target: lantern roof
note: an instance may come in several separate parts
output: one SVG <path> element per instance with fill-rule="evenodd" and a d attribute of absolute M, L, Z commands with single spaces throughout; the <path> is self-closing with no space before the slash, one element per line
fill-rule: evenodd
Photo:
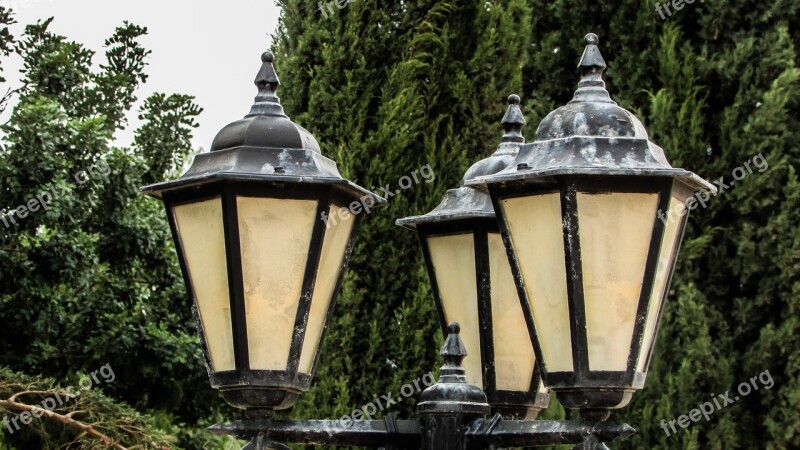
<path fill-rule="evenodd" d="M 481 218 L 494 220 L 496 216 L 491 199 L 486 192 L 464 185 L 474 178 L 497 174 L 514 165 L 519 148 L 525 141 L 522 130 L 526 123 L 520 107 L 520 97 L 512 94 L 508 99 L 508 108 L 501 122 L 505 131 L 501 143 L 492 155 L 473 164 L 464 175 L 461 188 L 447 190 L 443 200 L 433 211 L 425 215 L 404 218 L 397 221 L 397 225 L 410 229 L 416 229 L 417 225 L 425 223 L 439 223 L 451 221 Z"/>
<path fill-rule="evenodd" d="M 261 56 L 262 66 L 256 77 L 255 84 L 258 89 L 258 94 L 249 114 L 242 119 L 231 123 L 222 129 L 215 138 L 211 147 L 212 152 L 243 146 L 270 148 L 288 148 L 307 149 L 320 153 L 319 145 L 315 138 L 306 129 L 290 120 L 284 111 L 276 92 L 281 83 L 274 67 L 274 55 L 270 52 L 266 52 Z"/>
<path fill-rule="evenodd" d="M 194 187 L 220 181 L 257 182 L 277 182 L 337 185 L 355 195 L 372 197 L 377 205 L 386 203 L 385 199 L 343 178 L 339 172 L 336 163 L 322 154 L 318 142 L 308 130 L 290 120 L 284 111 L 277 93 L 280 82 L 274 66 L 275 56 L 270 52 L 264 52 L 261 57 L 262 65 L 255 80 L 258 93 L 249 113 L 245 117 L 226 126 L 216 136 L 211 147 L 211 151 L 197 155 L 187 172 L 177 180 L 144 187 L 142 191 L 160 199 L 164 192 Z"/>
<path fill-rule="evenodd" d="M 713 185 L 687 170 L 673 168 L 668 161 L 662 148 L 651 141 L 643 124 L 633 113 L 621 107 L 611 99 L 602 76 L 607 66 L 598 46 L 599 40 L 596 34 L 590 33 L 585 36 L 586 46 L 578 67 L 581 72 L 581 79 L 571 101 L 549 113 L 541 122 L 537 130 L 535 142 L 520 146 L 515 164 L 496 174 L 474 178 L 465 184 L 475 187 L 490 183 L 568 174 L 601 175 L 645 175 L 678 177 L 694 188 L 714 190 Z"/>

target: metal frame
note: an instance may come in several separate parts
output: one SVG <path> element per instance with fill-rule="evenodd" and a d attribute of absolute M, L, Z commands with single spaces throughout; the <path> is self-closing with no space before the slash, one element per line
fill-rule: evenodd
<path fill-rule="evenodd" d="M 213 432 L 250 440 L 245 449 L 253 450 L 272 449 L 287 449 L 284 443 L 391 449 L 424 450 L 492 450 L 508 447 L 532 448 L 555 445 L 576 444 L 575 449 L 608 449 L 603 443 L 630 436 L 636 431 L 627 424 L 618 425 L 607 421 L 602 417 L 588 417 L 578 421 L 551 421 L 507 420 L 497 413 L 489 418 L 485 394 L 477 387 L 467 384 L 461 363 L 466 353 L 457 324 L 449 324 L 449 333 L 441 352 L 445 362 L 441 369 L 438 382 L 424 391 L 418 404 L 419 419 L 397 420 L 390 414 L 382 420 L 359 421 L 347 426 L 329 420 L 306 420 L 296 421 L 274 420 L 271 414 L 227 424 L 218 424 L 209 428 Z"/>
<path fill-rule="evenodd" d="M 697 189 L 715 190 L 714 186 L 690 172 L 670 167 L 661 148 L 650 141 L 640 120 L 611 100 L 601 76 L 607 66 L 597 46 L 598 36 L 589 33 L 579 67 L 583 76 L 571 103 L 550 113 L 540 124 L 535 142 L 526 146 L 521 132 L 525 124 L 518 95 L 509 97 L 509 107 L 502 122 L 506 132 L 496 153 L 469 168 L 461 189 L 448 191 L 442 204 L 429 215 L 399 220 L 400 225 L 418 229 L 442 324 L 448 335 L 441 352 L 445 362 L 438 382 L 423 392 L 417 407 L 420 419 L 397 421 L 391 415 L 382 421 L 358 422 L 350 428 L 324 421 L 272 421 L 276 410 L 292 406 L 301 392 L 308 389 L 316 368 L 361 217 L 357 214 L 346 248 L 309 375 L 298 372 L 326 231 L 322 219 L 313 226 L 286 371 L 250 370 L 237 201 L 237 196 L 317 200 L 316 214 L 320 216 L 333 204 L 345 207 L 359 198 L 370 198 L 376 207 L 386 200 L 342 178 L 334 162 L 323 156 L 313 135 L 287 118 L 276 94 L 279 83 L 272 53 L 265 53 L 255 83 L 260 91 L 248 116 L 225 127 L 213 142 L 211 152 L 197 156 L 188 171 L 178 180 L 143 188 L 148 194 L 164 200 L 189 297 L 192 302 L 213 387 L 220 389 L 228 403 L 247 410 L 247 420 L 228 425 L 214 425 L 212 431 L 253 439 L 245 449 L 288 448 L 279 442 L 435 450 L 496 449 L 500 447 L 532 447 L 561 444 L 578 444 L 577 449 L 606 449 L 604 442 L 632 434 L 632 427 L 608 423 L 608 409 L 625 406 L 635 389 L 643 387 L 687 217 L 683 216 L 664 295 L 657 313 L 653 339 L 648 348 L 642 349 L 648 308 L 666 227 L 655 216 L 625 371 L 590 371 L 576 193 L 644 192 L 657 194 L 659 208 L 667 210 L 674 192 L 686 199 Z M 501 206 L 503 198 L 535 195 L 542 192 L 558 193 L 561 199 L 567 285 L 574 371 L 548 373 L 510 233 Z M 218 197 L 221 202 L 231 307 L 235 371 L 213 372 L 207 342 L 172 209 L 176 204 Z M 473 232 L 484 390 L 468 384 L 461 364 L 467 352 L 459 336 L 460 326 L 447 323 L 427 240 L 430 235 L 454 234 Z M 489 233 L 499 233 L 503 239 L 536 359 L 529 392 L 497 391 L 489 255 Z M 498 413 L 489 419 L 490 405 L 509 418 L 520 414 L 515 406 L 537 406 L 546 396 L 538 394 L 540 377 L 559 394 L 562 405 L 581 410 L 581 421 L 506 420 Z M 637 372 L 637 358 L 646 358 L 645 372 Z"/>
<path fill-rule="evenodd" d="M 674 192 L 679 191 L 684 196 L 693 191 L 680 180 L 667 177 L 584 175 L 563 175 L 539 180 L 535 183 L 514 184 L 510 183 L 490 184 L 489 189 L 496 211 L 503 211 L 502 202 L 506 199 L 557 193 L 561 198 L 562 221 L 565 227 L 564 244 L 567 288 L 573 363 L 573 372 L 551 372 L 547 370 L 547 361 L 543 354 L 528 296 L 513 244 L 513 239 L 504 214 L 498 214 L 498 222 L 509 256 L 526 320 L 530 331 L 545 384 L 558 393 L 560 401 L 568 407 L 606 408 L 623 406 L 629 402 L 633 391 L 643 388 L 653 347 L 642 350 L 645 326 L 660 253 L 666 226 L 657 216 L 653 215 L 653 225 L 631 341 L 626 371 L 591 371 L 586 331 L 586 317 L 577 197 L 578 193 L 596 194 L 605 193 L 644 193 L 658 195 L 657 210 L 667 211 Z M 655 325 L 656 335 L 669 284 L 667 284 Z M 640 357 L 649 358 L 644 372 L 638 372 L 636 368 Z M 688 214 L 681 219 L 679 236 L 688 220 Z M 675 253 L 668 277 L 670 280 L 674 269 Z"/>
<path fill-rule="evenodd" d="M 538 357 L 535 361 L 529 389 L 525 391 L 497 390 L 495 358 L 494 324 L 492 314 L 492 295 L 489 256 L 488 237 L 490 233 L 501 234 L 496 220 L 482 217 L 457 220 L 418 224 L 417 229 L 421 246 L 433 291 L 433 295 L 439 315 L 442 332 L 447 335 L 449 323 L 444 308 L 428 243 L 428 238 L 471 233 L 474 239 L 477 295 L 480 345 L 483 389 L 486 394 L 493 413 L 499 413 L 506 419 L 519 419 L 527 417 L 531 412 L 547 408 L 550 400 L 549 393 L 539 391 L 542 380 Z"/>
<path fill-rule="evenodd" d="M 293 405 L 298 395 L 309 389 L 320 358 L 322 343 L 332 316 L 339 290 L 351 256 L 357 230 L 362 219 L 361 215 L 354 215 L 347 219 L 355 221 L 350 232 L 330 303 L 324 322 L 320 343 L 316 349 L 310 373 L 299 373 L 299 364 L 304 342 L 319 265 L 327 230 L 321 214 L 332 208 L 346 207 L 353 201 L 358 200 L 358 195 L 343 190 L 335 185 L 303 185 L 295 183 L 249 183 L 217 182 L 194 189 L 165 192 L 163 197 L 189 298 L 192 302 L 212 386 L 221 390 L 226 400 L 233 405 L 244 408 L 256 406 L 246 399 L 256 391 L 266 389 L 274 392 L 270 395 L 263 392 L 259 396 L 268 395 L 267 403 L 274 402 L 277 410 Z M 309 247 L 292 339 L 286 370 L 254 370 L 250 369 L 242 261 L 240 244 L 237 197 L 314 200 L 316 204 L 313 229 Z M 219 199 L 222 205 L 231 310 L 231 320 L 236 370 L 215 371 L 208 355 L 207 337 L 194 293 L 194 288 L 185 258 L 173 211 L 175 206 L 203 201 L 210 199 Z M 265 398 L 256 402 L 263 407 Z"/>

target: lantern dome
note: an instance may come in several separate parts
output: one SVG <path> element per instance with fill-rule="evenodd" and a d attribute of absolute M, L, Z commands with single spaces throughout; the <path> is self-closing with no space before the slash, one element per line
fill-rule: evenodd
<path fill-rule="evenodd" d="M 586 46 L 578 66 L 582 76 L 572 100 L 551 112 L 542 120 L 537 130 L 535 142 L 520 147 L 515 164 L 499 173 L 487 176 L 478 176 L 466 182 L 467 186 L 478 187 L 485 186 L 486 182 L 502 182 L 539 177 L 573 174 L 594 175 L 650 175 L 682 178 L 690 187 L 714 191 L 714 186 L 689 171 L 671 167 L 662 148 L 650 140 L 647 132 L 641 121 L 632 113 L 619 106 L 609 95 L 602 77 L 607 65 L 598 47 L 599 40 L 596 34 L 590 33 L 585 36 Z"/>
<path fill-rule="evenodd" d="M 259 90 L 255 103 L 247 116 L 224 127 L 216 136 L 211 147 L 211 151 L 216 151 L 243 146 L 269 148 L 285 148 L 308 149 L 320 153 L 320 147 L 314 136 L 304 128 L 290 120 L 284 111 L 276 94 L 280 82 L 273 65 L 275 55 L 266 51 L 262 56 L 263 65 L 257 76 L 255 83 Z"/>
<path fill-rule="evenodd" d="M 501 122 L 505 132 L 497 149 L 492 155 L 473 164 L 466 172 L 462 181 L 462 187 L 451 189 L 446 192 L 443 200 L 434 210 L 425 215 L 404 218 L 397 221 L 397 225 L 414 230 L 420 224 L 442 222 L 475 218 L 482 218 L 495 219 L 495 212 L 489 195 L 484 191 L 463 185 L 476 178 L 494 175 L 514 166 L 520 145 L 524 144 L 525 139 L 521 132 L 526 123 L 520 107 L 520 97 L 512 93 L 508 98 L 508 108 Z"/>

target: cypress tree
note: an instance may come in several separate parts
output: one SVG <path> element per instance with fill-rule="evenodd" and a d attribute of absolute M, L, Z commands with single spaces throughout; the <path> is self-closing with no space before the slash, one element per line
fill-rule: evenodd
<path fill-rule="evenodd" d="M 714 181 L 723 176 L 728 189 L 692 212 L 646 387 L 616 419 L 631 422 L 639 431 L 631 440 L 615 445 L 620 448 L 793 448 L 800 445 L 798 434 L 797 281 L 797 152 L 797 62 L 796 43 L 797 5 L 748 2 L 694 2 L 661 21 L 654 1 L 617 3 L 551 2 L 530 1 L 532 8 L 543 13 L 534 15 L 531 64 L 526 68 L 526 92 L 544 113 L 567 100 L 574 86 L 564 86 L 565 72 L 577 61 L 581 34 L 591 30 L 600 34 L 609 66 L 607 79 L 612 97 L 638 115 L 674 165 L 690 168 Z M 704 420 L 666 436 L 660 421 L 676 419 L 727 391 L 741 399 L 715 413 L 708 423 Z M 738 385 L 760 375 L 759 390 L 742 397 L 737 391 Z M 753 171 L 740 181 L 734 180 L 734 171 L 748 163 Z M 769 390 L 761 380 L 775 382 Z"/>
<path fill-rule="evenodd" d="M 323 351 L 322 359 L 313 389 L 294 410 L 297 417 L 342 417 L 385 393 L 397 398 L 401 387 L 439 366 L 438 353 L 441 337 L 435 307 L 415 234 L 399 230 L 394 224 L 396 218 L 428 211 L 438 204 L 447 188 L 457 187 L 469 164 L 493 152 L 503 131 L 499 125 L 507 95 L 520 90 L 530 13 L 521 0 L 514 0 L 485 4 L 445 1 L 355 1 L 325 18 L 315 0 L 282 0 L 283 14 L 275 49 L 284 83 L 282 91 L 287 111 L 318 137 L 324 152 L 338 161 L 342 172 L 362 185 L 398 189 L 398 179 L 427 166 L 436 175 L 390 198 L 390 206 L 366 216 Z M 413 409 L 416 394 L 385 411 L 403 416 Z"/>
<path fill-rule="evenodd" d="M 616 419 L 631 422 L 640 432 L 618 448 L 791 448 L 800 446 L 798 311 L 797 161 L 798 107 L 797 3 L 694 2 L 661 18 L 654 0 L 616 2 L 543 1 L 466 2 L 426 1 L 353 2 L 325 17 L 314 0 L 282 0 L 284 12 L 276 46 L 287 87 L 283 91 L 288 112 L 318 136 L 326 153 L 336 159 L 344 173 L 366 186 L 392 183 L 412 170 L 430 163 L 437 179 L 392 198 L 391 206 L 368 217 L 331 328 L 313 393 L 304 397 L 295 414 L 304 417 L 334 417 L 346 414 L 380 394 L 393 391 L 437 365 L 435 351 L 440 338 L 428 283 L 413 234 L 394 231 L 393 218 L 426 211 L 436 204 L 446 188 L 455 186 L 469 163 L 490 152 L 499 133 L 497 124 L 506 94 L 522 89 L 528 123 L 535 124 L 548 112 L 569 100 L 578 80 L 575 67 L 585 32 L 599 33 L 608 65 L 607 81 L 611 94 L 621 105 L 635 112 L 674 165 L 689 168 L 710 179 L 732 180 L 734 169 L 749 163 L 753 172 L 692 212 L 646 387 Z M 688 428 L 667 436 L 660 424 L 680 416 L 767 371 L 775 385 L 761 388 Z M 769 167 L 762 174 L 754 158 L 760 155 Z M 563 412 L 556 405 L 543 416 L 560 417 Z M 410 400 L 396 410 L 409 412 Z"/>

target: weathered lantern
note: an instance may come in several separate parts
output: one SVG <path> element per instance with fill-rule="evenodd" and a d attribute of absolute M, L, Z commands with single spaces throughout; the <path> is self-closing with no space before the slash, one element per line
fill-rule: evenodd
<path fill-rule="evenodd" d="M 626 406 L 634 391 L 643 387 L 660 318 L 687 217 L 686 202 L 700 189 L 714 190 L 712 185 L 690 172 L 670 166 L 662 149 L 650 141 L 641 121 L 611 100 L 601 77 L 606 65 L 597 46 L 597 35 L 589 34 L 579 67 L 583 76 L 572 101 L 547 115 L 538 128 L 535 142 L 521 146 L 514 165 L 501 172 L 470 181 L 466 185 L 488 187 L 500 224 L 528 324 L 535 338 L 534 342 L 545 383 L 566 407 L 580 409 L 608 409 Z"/>
<path fill-rule="evenodd" d="M 549 405 L 549 395 L 543 387 L 533 348 L 492 204 L 487 193 L 470 187 L 448 190 L 443 202 L 429 214 L 398 220 L 397 224 L 418 231 L 435 296 L 443 332 L 447 335 L 449 322 L 461 323 L 461 336 L 471 354 L 464 359 L 467 381 L 483 389 L 494 412 L 509 418 L 535 418 L 539 411 Z M 502 122 L 506 132 L 498 149 L 492 156 L 476 163 L 467 172 L 463 180 L 494 174 L 512 165 L 524 138 L 521 133 L 525 120 L 520 109 L 518 96 L 509 96 L 509 106 Z"/>
<path fill-rule="evenodd" d="M 259 93 L 249 115 L 225 127 L 215 138 L 210 152 L 198 155 L 189 170 L 179 180 L 146 187 L 145 192 L 164 201 L 189 293 L 194 302 L 212 386 L 221 390 L 228 404 L 248 410 L 268 410 L 291 408 L 300 392 L 308 390 L 315 371 L 320 347 L 352 246 L 360 216 L 340 214 L 338 210 L 356 205 L 376 206 L 384 200 L 340 177 L 335 163 L 321 154 L 317 141 L 308 131 L 291 121 L 285 114 L 276 93 L 279 83 L 271 53 L 264 53 L 256 82 Z M 349 216 L 349 220 L 326 220 L 332 216 Z"/>

